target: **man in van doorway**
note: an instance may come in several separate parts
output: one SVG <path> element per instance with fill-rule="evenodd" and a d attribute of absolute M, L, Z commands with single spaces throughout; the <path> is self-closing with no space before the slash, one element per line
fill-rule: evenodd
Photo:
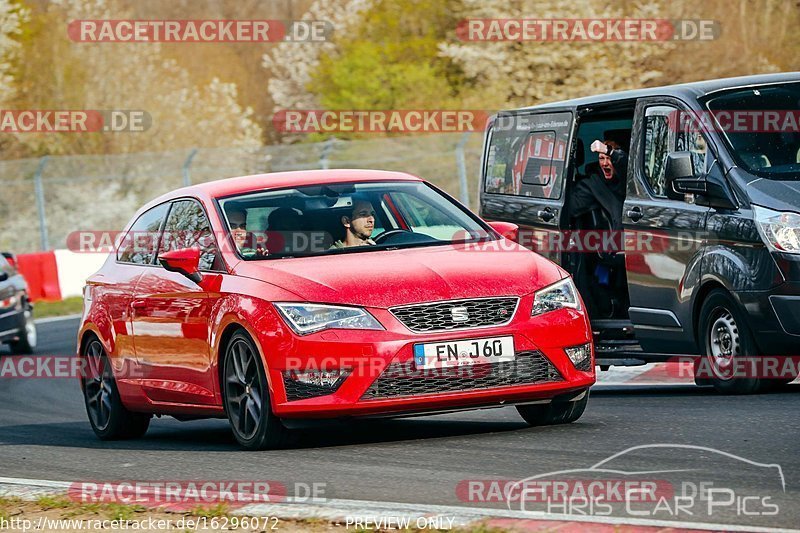
<path fill-rule="evenodd" d="M 625 196 L 628 156 L 616 141 L 608 140 L 604 141 L 596 140 L 591 144 L 591 151 L 598 154 L 598 165 L 587 166 L 588 176 L 578 182 L 569 202 L 570 216 L 574 218 L 595 210 L 604 212 L 611 228 L 601 227 L 592 227 L 591 229 L 617 232 L 622 230 L 622 213 Z M 604 250 L 597 258 L 580 262 L 581 266 L 575 274 L 576 283 L 580 292 L 588 303 L 590 315 L 599 318 L 622 318 L 627 316 L 628 300 L 626 275 L 624 265 L 624 256 L 617 254 L 612 250 Z M 593 224 L 603 225 L 602 221 L 595 219 Z"/>
<path fill-rule="evenodd" d="M 569 208 L 571 216 L 576 217 L 595 209 L 603 209 L 608 216 L 613 229 L 622 229 L 622 211 L 625 194 L 628 160 L 628 156 L 618 143 L 612 140 L 601 141 L 596 139 L 591 145 L 591 151 L 598 154 L 599 169 L 584 179 L 578 182 L 570 199 Z"/>

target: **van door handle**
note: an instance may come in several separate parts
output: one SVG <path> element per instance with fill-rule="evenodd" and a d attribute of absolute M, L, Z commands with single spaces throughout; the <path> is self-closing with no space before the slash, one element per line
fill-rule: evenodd
<path fill-rule="evenodd" d="M 555 216 L 555 213 L 549 208 L 545 208 L 547 209 L 537 211 L 537 217 L 544 221 L 548 221 L 552 220 Z"/>
<path fill-rule="evenodd" d="M 146 300 L 140 300 L 133 300 L 131 303 L 131 307 L 134 309 L 140 309 L 145 308 L 147 304 Z"/>
<path fill-rule="evenodd" d="M 643 216 L 643 214 L 640 207 L 635 207 L 631 209 L 626 211 L 626 216 L 630 219 L 635 222 L 640 220 Z"/>

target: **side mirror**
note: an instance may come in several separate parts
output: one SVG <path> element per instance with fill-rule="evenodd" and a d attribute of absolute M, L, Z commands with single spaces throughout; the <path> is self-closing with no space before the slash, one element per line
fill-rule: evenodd
<path fill-rule="evenodd" d="M 493 221 L 489 223 L 490 227 L 498 233 L 504 237 L 515 242 L 517 242 L 519 238 L 519 225 L 509 222 Z"/>
<path fill-rule="evenodd" d="M 8 252 L 2 252 L 2 255 L 13 269 L 17 270 L 16 256 L 12 253 Z"/>
<path fill-rule="evenodd" d="M 185 276 L 192 281 L 199 284 L 202 279 L 202 275 L 199 271 L 200 250 L 196 248 L 185 248 L 165 252 L 159 255 L 158 260 L 165 269 L 172 272 L 177 272 Z"/>
<path fill-rule="evenodd" d="M 687 151 L 670 152 L 667 156 L 665 164 L 665 177 L 666 193 L 668 198 L 676 200 L 683 200 L 686 194 L 705 194 L 707 190 L 706 182 L 704 178 L 697 178 L 695 174 L 691 153 Z"/>
<path fill-rule="evenodd" d="M 9 277 L 9 275 L 8 273 L 4 271 L 0 271 L 0 282 L 6 281 Z"/>

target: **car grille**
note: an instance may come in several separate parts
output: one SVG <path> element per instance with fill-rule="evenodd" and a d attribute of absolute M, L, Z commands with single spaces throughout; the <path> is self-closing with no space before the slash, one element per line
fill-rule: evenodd
<path fill-rule="evenodd" d="M 307 399 L 332 394 L 337 391 L 347 376 L 342 376 L 332 387 L 306 383 L 296 380 L 291 378 L 288 372 L 283 373 L 283 380 L 287 401 L 294 401 Z"/>
<path fill-rule="evenodd" d="M 422 333 L 504 325 L 511 321 L 519 301 L 517 297 L 490 298 L 447 301 L 396 307 L 390 309 L 391 313 L 405 326 L 413 332 Z"/>
<path fill-rule="evenodd" d="M 371 400 L 407 396 L 414 396 L 452 392 L 468 391 L 498 387 L 562 381 L 562 377 L 556 368 L 541 352 L 534 351 L 517 352 L 515 361 L 476 365 L 471 365 L 439 369 L 418 370 L 413 362 L 390 364 L 362 396 L 361 400 Z"/>

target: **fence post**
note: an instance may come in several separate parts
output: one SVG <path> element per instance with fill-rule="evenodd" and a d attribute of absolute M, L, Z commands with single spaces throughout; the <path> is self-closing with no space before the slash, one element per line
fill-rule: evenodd
<path fill-rule="evenodd" d="M 462 204 L 469 207 L 469 198 L 467 176 L 466 167 L 465 152 L 464 147 L 470 136 L 470 132 L 464 132 L 460 140 L 456 146 L 456 157 L 459 180 L 459 198 Z"/>
<path fill-rule="evenodd" d="M 321 169 L 329 169 L 329 155 L 333 148 L 334 138 L 328 138 L 324 143 L 320 158 L 319 163 Z"/>
<path fill-rule="evenodd" d="M 189 169 L 192 161 L 198 151 L 195 147 L 190 152 L 182 167 L 183 182 L 183 186 L 189 186 L 191 183 Z"/>
<path fill-rule="evenodd" d="M 35 194 L 40 230 L 40 245 L 43 252 L 49 250 L 49 241 L 46 218 L 45 207 L 45 202 L 42 179 L 42 174 L 48 159 L 48 155 L 41 158 L 34 175 L 34 180 Z"/>

